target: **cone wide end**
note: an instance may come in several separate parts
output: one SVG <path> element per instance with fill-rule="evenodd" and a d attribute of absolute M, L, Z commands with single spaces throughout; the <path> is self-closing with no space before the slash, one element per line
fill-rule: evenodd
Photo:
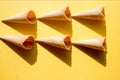
<path fill-rule="evenodd" d="M 31 10 L 28 12 L 27 18 L 26 16 L 27 21 L 31 24 L 35 24 L 37 21 L 35 13 Z"/>
<path fill-rule="evenodd" d="M 71 18 L 71 13 L 69 7 L 66 7 L 65 12 L 64 10 L 65 18 L 69 21 L 73 20 Z"/>
<path fill-rule="evenodd" d="M 64 40 L 65 48 L 66 50 L 70 50 L 71 48 L 71 43 L 70 36 L 67 35 Z"/>
<path fill-rule="evenodd" d="M 28 37 L 23 43 L 24 48 L 28 50 L 31 50 L 33 48 L 34 42 L 34 37 L 32 36 L 28 36 Z"/>

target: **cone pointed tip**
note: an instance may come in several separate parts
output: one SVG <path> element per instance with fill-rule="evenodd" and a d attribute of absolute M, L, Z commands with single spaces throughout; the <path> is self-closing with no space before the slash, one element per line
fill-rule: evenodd
<path fill-rule="evenodd" d="M 35 42 L 40 43 L 45 41 L 41 39 L 36 39 Z"/>
<path fill-rule="evenodd" d="M 38 42 L 38 39 L 35 39 L 35 42 Z"/>
<path fill-rule="evenodd" d="M 36 19 L 38 20 L 45 20 L 43 16 L 42 18 L 41 16 Z"/>
<path fill-rule="evenodd" d="M 72 18 L 77 17 L 75 15 L 71 15 Z"/>
<path fill-rule="evenodd" d="M 0 21 L 4 23 L 7 22 L 7 19 L 5 18 L 6 19 L 3 19 Z"/>
<path fill-rule="evenodd" d="M 2 21 L 1 19 L 1 22 L 5 22 L 4 18 Z"/>
<path fill-rule="evenodd" d="M 70 44 L 75 45 L 80 45 L 82 43 L 78 42 L 73 42 Z"/>
<path fill-rule="evenodd" d="M 3 40 L 4 38 L 4 36 L 0 36 L 0 39 Z"/>
<path fill-rule="evenodd" d="M 72 42 L 70 43 L 73 45 L 76 43 Z"/>

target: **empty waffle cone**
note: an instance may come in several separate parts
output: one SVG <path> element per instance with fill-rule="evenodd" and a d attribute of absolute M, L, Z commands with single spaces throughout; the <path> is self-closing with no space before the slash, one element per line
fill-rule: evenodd
<path fill-rule="evenodd" d="M 3 19 L 2 22 L 10 22 L 17 23 L 30 24 L 35 24 L 37 20 L 36 17 L 35 13 L 31 10 L 21 13 L 15 15 L 8 18 Z"/>
<path fill-rule="evenodd" d="M 101 8 L 97 8 L 89 10 L 79 13 L 72 15 L 73 18 L 80 18 L 87 19 L 100 20 L 104 20 L 105 18 L 104 19 L 105 16 L 104 11 L 104 7 L 99 7 Z"/>
<path fill-rule="evenodd" d="M 72 20 L 71 17 L 71 13 L 69 9 L 69 7 L 64 7 L 66 8 L 63 8 L 59 10 L 53 11 L 40 17 L 38 17 L 38 20 L 50 20 L 63 21 L 71 21 Z"/>
<path fill-rule="evenodd" d="M 33 48 L 34 44 L 34 37 L 31 35 L 26 35 L 24 36 L 1 36 L 0 39 L 4 41 L 8 42 L 19 47 L 23 48 L 27 50 L 31 50 Z"/>
<path fill-rule="evenodd" d="M 59 48 L 65 49 L 66 50 L 70 50 L 71 46 L 70 36 L 66 35 L 64 36 L 59 36 L 46 38 L 42 38 L 36 39 L 36 42 L 41 43 L 42 43 L 52 46 Z"/>
<path fill-rule="evenodd" d="M 92 39 L 77 41 L 79 42 L 74 42 L 71 44 L 76 45 L 86 47 L 98 50 L 102 51 L 106 51 L 105 42 L 105 38 L 103 37 L 101 38 Z"/>

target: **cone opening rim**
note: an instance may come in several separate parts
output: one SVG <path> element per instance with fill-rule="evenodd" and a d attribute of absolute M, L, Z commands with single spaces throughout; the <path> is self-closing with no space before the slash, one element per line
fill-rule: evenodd
<path fill-rule="evenodd" d="M 73 20 L 71 18 L 71 13 L 69 7 L 66 7 L 64 13 L 65 18 L 69 21 Z"/>
<path fill-rule="evenodd" d="M 107 38 L 103 37 L 103 42 L 102 43 L 103 47 L 103 51 L 106 51 L 106 39 Z"/>
<path fill-rule="evenodd" d="M 29 23 L 34 24 L 35 24 L 37 20 L 36 17 L 35 13 L 31 10 L 30 10 L 27 15 L 26 19 Z"/>
<path fill-rule="evenodd" d="M 71 47 L 71 43 L 70 36 L 67 35 L 64 40 L 65 48 L 68 50 L 70 50 Z"/>
<path fill-rule="evenodd" d="M 24 48 L 29 50 L 33 48 L 34 42 L 34 37 L 32 36 L 28 36 L 26 40 L 23 42 L 23 46 Z"/>
<path fill-rule="evenodd" d="M 105 14 L 105 10 L 104 7 L 101 7 L 101 14 L 104 18 Z"/>

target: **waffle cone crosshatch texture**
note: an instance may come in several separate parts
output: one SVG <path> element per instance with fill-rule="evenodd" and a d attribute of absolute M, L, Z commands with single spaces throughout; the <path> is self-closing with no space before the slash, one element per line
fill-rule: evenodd
<path fill-rule="evenodd" d="M 32 79 L 39 80 L 41 79 L 46 80 L 103 80 L 114 80 L 112 79 L 118 80 L 120 79 L 119 74 L 120 74 L 119 63 L 120 59 L 119 48 L 119 44 L 120 38 L 116 35 L 120 34 L 119 28 L 120 24 L 119 25 L 120 13 L 119 9 L 120 7 L 120 1 L 0 1 L 1 6 L 0 8 L 1 12 L 0 19 L 1 20 L 0 25 L 0 45 L 1 43 L 0 52 L 0 80 L 34 80 Z"/>

